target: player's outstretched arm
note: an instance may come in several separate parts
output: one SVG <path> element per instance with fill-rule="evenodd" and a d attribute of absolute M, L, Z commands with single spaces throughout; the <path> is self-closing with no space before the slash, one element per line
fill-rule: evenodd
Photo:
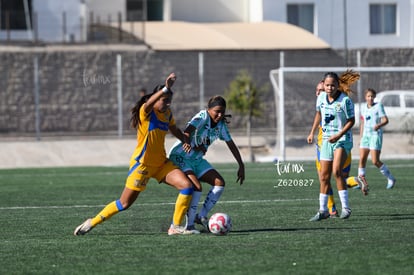
<path fill-rule="evenodd" d="M 239 165 L 239 168 L 237 174 L 237 181 L 235 182 L 239 182 L 241 186 L 242 185 L 244 181 L 245 177 L 245 168 L 238 148 L 232 140 L 225 142 L 232 153 Z"/>
<path fill-rule="evenodd" d="M 150 97 L 144 105 L 145 111 L 147 113 L 151 112 L 155 104 L 165 92 L 164 88 L 161 89 Z M 175 73 L 171 73 L 167 78 L 165 82 L 165 89 L 167 89 L 167 90 L 171 88 L 175 82 L 177 77 L 176 77 Z"/>

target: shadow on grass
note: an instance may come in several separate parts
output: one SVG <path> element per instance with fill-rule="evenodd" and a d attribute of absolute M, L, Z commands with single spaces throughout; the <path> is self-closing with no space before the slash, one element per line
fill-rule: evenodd
<path fill-rule="evenodd" d="M 409 220 L 414 219 L 414 213 L 412 214 L 370 214 L 369 217 L 370 220 Z"/>
<path fill-rule="evenodd" d="M 324 230 L 322 231 L 331 230 L 350 230 L 350 229 L 354 230 L 359 228 L 351 227 L 350 228 L 344 227 L 317 227 L 315 228 L 264 228 L 256 229 L 236 230 L 232 230 L 231 233 L 234 234 L 241 233 L 241 234 L 245 233 L 266 232 L 287 232 L 306 231 L 317 231 Z"/>

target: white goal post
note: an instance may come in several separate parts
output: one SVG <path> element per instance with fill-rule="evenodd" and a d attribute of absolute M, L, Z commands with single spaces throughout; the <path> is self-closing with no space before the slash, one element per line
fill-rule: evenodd
<path fill-rule="evenodd" d="M 276 147 L 279 147 L 279 155 L 274 157 L 281 161 L 286 160 L 286 147 L 285 143 L 286 139 L 285 110 L 285 75 L 291 73 L 315 73 L 319 72 L 323 73 L 330 72 L 336 72 L 340 74 L 348 69 L 352 69 L 362 74 L 370 72 L 382 72 L 386 73 L 393 72 L 414 72 L 414 67 L 359 67 L 361 66 L 353 67 L 283 67 L 283 54 L 281 57 L 281 67 L 270 71 L 269 75 L 274 91 L 276 113 L 277 115 L 277 128 Z M 361 102 L 362 96 L 362 81 L 360 80 L 356 83 L 357 87 L 358 101 Z M 309 89 L 314 89 L 317 83 L 310 83 Z M 309 125 L 310 130 L 311 125 Z"/>

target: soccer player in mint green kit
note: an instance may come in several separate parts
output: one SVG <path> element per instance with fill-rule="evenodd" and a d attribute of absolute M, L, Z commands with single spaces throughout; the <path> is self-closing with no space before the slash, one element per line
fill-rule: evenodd
<path fill-rule="evenodd" d="M 225 181 L 221 176 L 204 157 L 209 147 L 216 139 L 224 140 L 237 162 L 239 166 L 237 174 L 237 182 L 243 183 L 245 176 L 244 164 L 239 151 L 232 138 L 228 130 L 225 112 L 226 110 L 226 102 L 224 98 L 220 96 L 213 96 L 208 103 L 207 109 L 199 112 L 188 122 L 184 134 L 189 138 L 190 144 L 187 144 L 180 141 L 176 142 L 170 152 L 169 158 L 188 176 L 193 183 L 194 187 L 193 196 L 187 214 L 188 219 L 186 228 L 196 234 L 200 232 L 195 229 L 194 223 L 201 224 L 207 232 L 208 230 L 208 213 L 214 206 L 224 191 Z M 202 192 L 202 188 L 200 181 L 210 184 L 211 188 L 206 197 L 200 212 L 197 215 L 198 205 Z"/>
<path fill-rule="evenodd" d="M 384 163 L 380 161 L 380 155 L 382 147 L 383 135 L 382 127 L 389 123 L 382 103 L 378 102 L 374 102 L 376 95 L 376 91 L 370 88 L 365 90 L 365 96 L 366 104 L 361 106 L 361 115 L 360 134 L 361 138 L 360 143 L 360 159 L 358 172 L 359 176 L 365 176 L 367 159 L 370 152 L 371 152 L 371 156 L 372 162 L 388 180 L 386 188 L 391 189 L 394 187 L 396 180 Z"/>
<path fill-rule="evenodd" d="M 355 188 L 357 187 L 361 189 L 364 195 L 368 195 L 368 187 L 366 181 L 360 177 L 348 176 L 351 169 L 352 155 L 353 154 L 349 153 L 345 162 L 342 170 L 344 178 L 348 188 Z M 318 124 L 314 124 L 306 141 L 310 144 L 313 143 L 315 131 L 318 130 L 317 134 L 316 145 L 317 156 L 316 161 L 316 165 L 317 171 L 319 176 L 321 168 L 320 161 L 320 149 L 322 146 L 322 138 L 323 134 L 322 127 L 322 121 L 317 121 Z M 347 71 L 340 75 L 340 84 L 341 90 L 343 89 L 345 93 L 349 96 L 351 92 L 350 86 L 359 79 L 359 73 L 356 73 L 351 70 L 347 70 Z M 333 191 L 331 187 L 328 192 L 328 208 L 331 218 L 339 217 L 339 213 L 336 208 Z M 319 96 L 320 93 L 324 91 L 323 81 L 320 81 L 316 87 L 316 96 Z"/>
<path fill-rule="evenodd" d="M 320 155 L 320 161 L 321 169 L 319 178 L 320 182 L 319 209 L 318 213 L 309 221 L 318 221 L 330 217 L 327 204 L 328 202 L 328 194 L 331 187 L 330 181 L 332 173 L 335 179 L 342 208 L 340 218 L 345 219 L 349 218 L 351 214 L 351 209 L 349 205 L 348 192 L 345 180 L 342 171 L 345 161 L 353 146 L 352 128 L 355 122 L 354 113 L 354 105 L 351 99 L 343 92 L 338 89 L 340 82 L 338 75 L 333 72 L 329 72 L 324 75 L 323 83 L 325 92 L 321 92 L 317 99 L 314 123 L 322 122 L 322 143 Z"/>

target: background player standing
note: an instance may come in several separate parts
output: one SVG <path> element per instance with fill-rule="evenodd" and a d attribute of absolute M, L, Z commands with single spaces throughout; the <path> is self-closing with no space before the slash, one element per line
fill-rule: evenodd
<path fill-rule="evenodd" d="M 389 122 L 383 106 L 381 102 L 374 102 L 376 95 L 376 90 L 369 88 L 364 91 L 366 103 L 361 106 L 361 115 L 360 134 L 361 138 L 360 143 L 360 157 L 358 173 L 360 176 L 365 177 L 365 171 L 367 159 L 370 151 L 372 162 L 387 179 L 387 184 L 386 188 L 390 189 L 394 187 L 396 181 L 386 165 L 380 160 L 380 156 L 383 140 L 383 127 Z"/>

